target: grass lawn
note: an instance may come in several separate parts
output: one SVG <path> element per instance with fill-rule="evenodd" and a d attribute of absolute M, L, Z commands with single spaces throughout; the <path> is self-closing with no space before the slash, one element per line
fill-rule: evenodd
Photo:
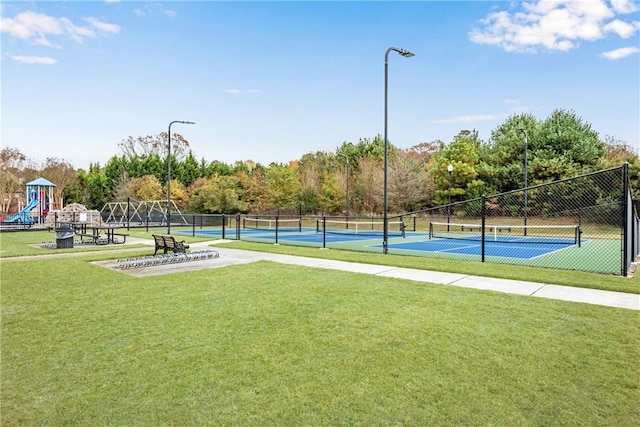
<path fill-rule="evenodd" d="M 612 291 L 640 294 L 640 274 L 636 274 L 633 278 L 585 272 L 504 264 L 457 260 L 384 254 L 366 253 L 332 249 L 324 250 L 316 248 L 241 241 L 222 245 L 227 247 L 250 250 L 339 260 L 437 271 L 458 273 L 481 276 L 520 280 L 550 284 L 597 289 Z"/>
<path fill-rule="evenodd" d="M 102 250 L 78 257 L 0 263 L 1 301 L 2 425 L 10 425 L 363 425 L 573 425 L 632 426 L 640 419 L 640 381 L 637 369 L 640 352 L 639 313 L 634 311 L 479 291 L 343 272 L 261 262 L 208 270 L 136 278 L 89 263 L 93 260 L 114 258 L 114 254 Z M 2 236 L 2 252 L 14 237 Z M 341 251 L 315 251 L 339 255 Z"/>

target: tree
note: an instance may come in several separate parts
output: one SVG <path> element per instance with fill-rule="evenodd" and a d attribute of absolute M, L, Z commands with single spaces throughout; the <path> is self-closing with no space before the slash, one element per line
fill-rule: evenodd
<path fill-rule="evenodd" d="M 480 146 L 479 155 L 478 178 L 487 183 L 487 192 L 492 193 L 503 193 L 524 187 L 524 176 L 525 136 L 521 128 L 527 133 L 529 146 L 527 152 L 530 163 L 532 156 L 531 143 L 537 139 L 539 124 L 536 118 L 530 114 L 518 114 L 510 116 L 507 120 L 492 131 L 489 143 Z"/>
<path fill-rule="evenodd" d="M 139 200 L 145 201 L 146 200 L 159 200 L 166 199 L 166 193 L 163 189 L 163 187 L 159 180 L 153 175 L 146 175 L 139 178 L 133 178 L 131 181 L 130 188 L 134 197 Z"/>
<path fill-rule="evenodd" d="M 67 187 L 77 182 L 77 174 L 72 166 L 69 162 L 55 158 L 48 158 L 45 163 L 42 173 L 43 177 L 44 177 L 56 185 L 53 190 L 54 200 L 49 202 L 53 204 L 49 209 L 60 209 L 62 205 L 63 195 Z"/>
<path fill-rule="evenodd" d="M 436 191 L 436 198 L 439 204 L 446 204 L 450 194 L 452 202 L 480 196 L 483 191 L 484 183 L 481 179 L 477 179 L 478 175 L 477 168 L 479 158 L 478 155 L 478 145 L 477 135 L 468 131 L 462 131 L 453 139 L 455 140 L 444 149 L 438 159 L 435 173 L 439 184 L 440 190 Z M 454 167 L 450 176 L 448 169 L 449 163 Z"/>
<path fill-rule="evenodd" d="M 118 157 L 114 155 L 108 162 L 103 171 L 104 175 L 108 178 L 108 184 L 111 189 L 114 199 L 118 201 L 122 201 L 126 200 L 128 196 L 132 195 L 129 191 L 129 186 L 130 180 L 127 168 L 128 163 L 125 156 Z"/>
<path fill-rule="evenodd" d="M 370 214 L 382 212 L 383 198 L 383 185 L 384 181 L 383 168 L 380 162 L 370 158 L 362 158 L 359 164 L 359 172 L 354 181 L 354 194 L 356 209 Z"/>
<path fill-rule="evenodd" d="M 248 167 L 242 168 L 237 168 L 234 176 L 236 177 L 244 190 L 243 200 L 247 203 L 247 210 L 254 212 L 264 212 L 268 207 L 265 178 L 265 169 L 260 165 L 256 165 L 250 169 Z"/>
<path fill-rule="evenodd" d="M 86 193 L 84 197 L 84 204 L 89 209 L 101 210 L 106 204 L 112 200 L 111 188 L 110 188 L 108 179 L 104 173 L 102 173 L 98 164 L 90 164 L 89 171 L 86 177 Z"/>
<path fill-rule="evenodd" d="M 418 209 L 421 201 L 425 198 L 427 191 L 427 180 L 426 173 L 422 159 L 418 156 L 413 156 L 409 153 L 404 151 L 398 150 L 393 157 L 389 167 L 388 185 L 389 185 L 388 193 L 390 211 L 401 212 L 405 212 Z"/>
<path fill-rule="evenodd" d="M 334 213 L 341 213 L 345 208 L 345 192 L 344 179 L 341 179 L 339 173 L 328 173 L 326 177 L 323 179 L 322 190 L 322 205 L 327 212 Z"/>
<path fill-rule="evenodd" d="M 24 179 L 22 176 L 22 170 L 27 160 L 26 156 L 16 148 L 5 147 L 0 152 L 0 212 L 8 213 L 17 210 L 18 202 L 24 198 Z"/>
<path fill-rule="evenodd" d="M 242 198 L 242 189 L 239 181 L 236 176 L 224 176 L 216 175 L 206 179 L 201 179 L 196 182 L 191 190 L 191 196 L 187 204 L 188 209 L 194 212 L 205 213 L 225 213 L 230 214 L 234 213 L 245 212 L 247 208 L 247 203 Z"/>
<path fill-rule="evenodd" d="M 557 109 L 545 121 L 541 123 L 539 128 L 530 144 L 534 155 L 530 164 L 532 175 L 535 181 L 541 183 L 570 177 L 595 170 L 598 160 L 606 154 L 606 148 L 604 143 L 600 141 L 597 132 L 591 129 L 591 125 L 585 122 L 572 111 Z"/>
<path fill-rule="evenodd" d="M 267 197 L 272 206 L 278 209 L 289 207 L 297 205 L 298 198 L 300 194 L 301 187 L 294 170 L 286 166 L 273 164 L 266 170 L 265 178 Z"/>
<path fill-rule="evenodd" d="M 195 157 L 190 150 L 184 161 L 178 163 L 176 167 L 176 173 L 172 177 L 183 183 L 187 187 L 197 180 L 201 175 L 199 165 Z"/>
<path fill-rule="evenodd" d="M 143 159 L 155 155 L 164 159 L 167 155 L 167 150 L 168 146 L 167 141 L 168 133 L 163 132 L 157 135 L 139 136 L 135 138 L 130 136 L 120 142 L 118 146 L 123 155 L 128 158 L 138 157 Z M 171 133 L 171 145 L 172 155 L 179 159 L 183 159 L 189 151 L 189 142 L 183 136 L 178 133 Z"/>
<path fill-rule="evenodd" d="M 301 188 L 300 193 L 300 202 L 305 213 L 317 212 L 321 207 L 322 203 L 322 190 L 323 182 L 322 169 L 326 167 L 326 162 L 327 156 L 323 153 L 318 152 L 314 154 L 310 153 L 304 155 L 297 165 L 297 173 Z"/>
<path fill-rule="evenodd" d="M 230 176 L 234 174 L 234 169 L 229 165 L 223 162 L 217 161 L 219 160 L 214 160 L 203 168 L 203 173 L 200 175 L 206 177 L 216 175 L 226 176 Z M 203 166 L 205 163 L 204 158 L 202 162 Z"/>
<path fill-rule="evenodd" d="M 625 142 L 608 136 L 605 140 L 607 154 L 599 159 L 598 165 L 598 169 L 607 169 L 617 167 L 627 163 L 629 164 L 629 180 L 634 199 L 640 199 L 640 158 L 635 150 Z"/>

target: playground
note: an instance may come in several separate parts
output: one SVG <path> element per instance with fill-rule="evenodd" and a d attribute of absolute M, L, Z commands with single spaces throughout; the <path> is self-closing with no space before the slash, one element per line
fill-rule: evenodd
<path fill-rule="evenodd" d="M 56 185 L 41 177 L 26 184 L 26 196 L 27 204 L 13 214 L 1 219 L 2 224 L 16 224 L 30 226 L 36 223 L 43 223 L 54 203 L 53 189 Z"/>

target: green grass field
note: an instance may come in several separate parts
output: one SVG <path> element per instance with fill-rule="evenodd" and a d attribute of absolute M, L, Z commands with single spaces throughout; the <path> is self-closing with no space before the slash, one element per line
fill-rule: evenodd
<path fill-rule="evenodd" d="M 546 425 L 633 426 L 640 417 L 640 380 L 636 370 L 640 352 L 639 314 L 634 311 L 532 298 L 364 275 L 263 262 L 215 269 L 137 278 L 90 263 L 122 256 L 103 249 L 82 256 L 0 263 L 1 301 L 2 425 L 506 425 L 531 426 Z M 27 245 L 42 241 L 38 233 L 0 234 L 3 258 L 37 249 Z M 351 257 L 349 252 L 241 243 L 233 247 L 281 251 L 299 250 L 338 259 Z M 408 262 L 406 257 L 360 254 L 370 262 Z"/>

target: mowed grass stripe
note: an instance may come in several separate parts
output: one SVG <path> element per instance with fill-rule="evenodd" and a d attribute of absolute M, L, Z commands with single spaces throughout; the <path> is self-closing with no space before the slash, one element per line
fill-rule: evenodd
<path fill-rule="evenodd" d="M 183 425 L 187 424 L 258 425 L 396 424 L 419 425 L 450 424 L 495 425 L 631 425 L 640 417 L 637 366 L 640 350 L 637 312 L 530 298 L 264 262 L 195 272 L 136 278 L 73 258 L 2 264 L 2 425 L 51 424 Z"/>

